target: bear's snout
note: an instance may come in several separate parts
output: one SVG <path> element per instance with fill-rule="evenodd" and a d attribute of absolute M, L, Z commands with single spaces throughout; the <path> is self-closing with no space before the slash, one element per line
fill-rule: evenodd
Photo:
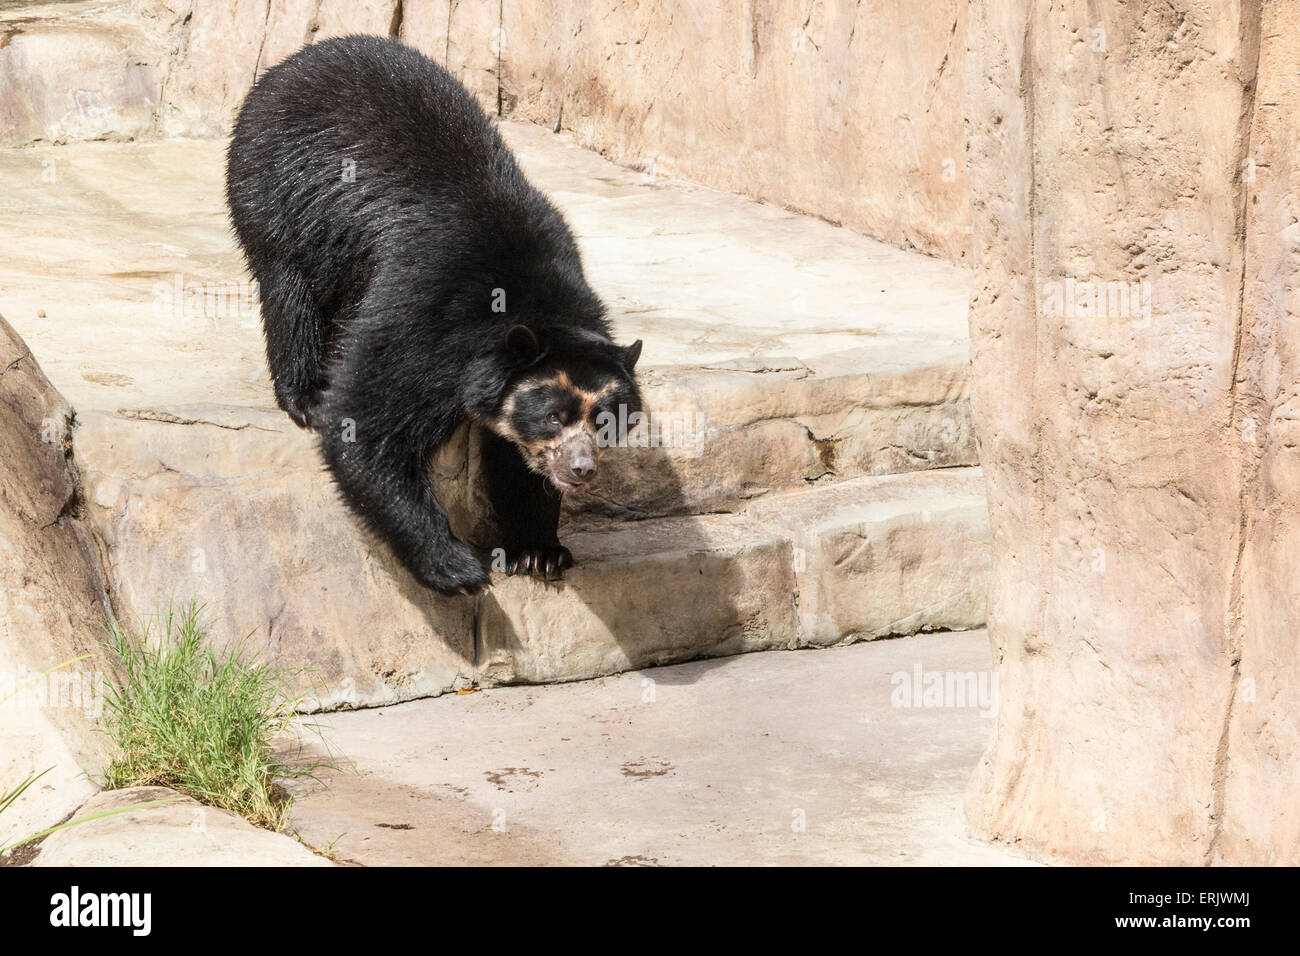
<path fill-rule="evenodd" d="M 550 469 L 552 481 L 563 491 L 576 491 L 590 483 L 597 474 L 598 449 L 595 437 L 589 428 L 573 429 L 557 447 Z"/>

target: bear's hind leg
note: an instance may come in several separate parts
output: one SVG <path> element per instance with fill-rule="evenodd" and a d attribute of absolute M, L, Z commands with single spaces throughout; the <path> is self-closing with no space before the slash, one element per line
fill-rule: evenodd
<path fill-rule="evenodd" d="M 327 383 L 325 373 L 325 320 L 304 277 L 294 266 L 280 265 L 270 271 L 268 278 L 260 280 L 261 303 L 268 362 L 272 376 L 277 403 L 299 427 L 314 427 L 314 410 Z"/>

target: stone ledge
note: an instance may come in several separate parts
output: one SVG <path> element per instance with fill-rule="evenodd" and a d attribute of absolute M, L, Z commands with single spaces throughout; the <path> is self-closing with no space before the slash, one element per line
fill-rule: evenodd
<path fill-rule="evenodd" d="M 482 683 L 542 682 L 592 677 L 637 667 L 799 645 L 799 631 L 794 602 L 795 585 L 789 543 L 739 516 L 705 516 L 630 523 L 608 531 L 575 534 L 568 541 L 577 563 L 560 587 L 522 578 L 499 577 L 483 599 L 478 620 L 479 678 Z"/>
<path fill-rule="evenodd" d="M 478 683 L 569 680 L 652 664 L 771 648 L 820 645 L 933 628 L 975 627 L 983 622 L 983 577 L 987 546 L 978 469 L 943 469 L 770 493 L 739 514 L 661 517 L 570 531 L 565 538 L 580 563 L 559 586 L 497 575 L 491 590 L 477 598 L 444 598 L 421 589 L 347 513 L 323 470 L 313 440 L 276 412 L 209 406 L 83 416 L 73 448 L 82 477 L 86 518 L 97 536 L 119 614 L 149 614 L 173 601 L 205 601 L 221 641 L 237 640 L 256 630 L 254 641 L 283 666 L 312 668 L 301 689 L 315 689 L 321 708 L 375 705 L 434 695 Z M 451 504 L 454 525 L 482 526 L 482 507 L 473 489 L 472 436 L 463 434 L 435 462 L 434 478 Z"/>
<path fill-rule="evenodd" d="M 206 806 L 165 787 L 143 787 L 101 792 L 79 807 L 73 819 L 145 802 L 170 799 L 174 802 L 121 812 L 61 830 L 43 839 L 29 865 L 37 867 L 231 866 L 236 867 L 329 866 L 334 865 L 286 835 L 259 829 L 232 813 Z"/>
<path fill-rule="evenodd" d="M 966 630 L 984 626 L 991 557 L 982 472 L 976 467 L 858 479 L 812 490 L 776 495 L 754 504 L 745 513 L 759 524 L 787 534 L 794 552 L 803 642 L 807 645 L 827 645 L 928 630 Z"/>

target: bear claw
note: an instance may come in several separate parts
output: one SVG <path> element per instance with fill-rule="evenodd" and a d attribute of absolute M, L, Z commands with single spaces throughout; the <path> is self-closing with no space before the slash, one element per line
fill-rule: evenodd
<path fill-rule="evenodd" d="M 506 560 L 505 572 L 510 576 L 525 574 L 548 580 L 558 580 L 562 578 L 564 570 L 573 566 L 573 558 L 568 549 L 559 545 L 525 547 L 517 550 L 511 549 Z"/>

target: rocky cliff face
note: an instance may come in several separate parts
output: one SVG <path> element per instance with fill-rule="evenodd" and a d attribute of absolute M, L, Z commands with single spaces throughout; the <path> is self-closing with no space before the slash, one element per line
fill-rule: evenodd
<path fill-rule="evenodd" d="M 101 742 L 96 730 L 103 700 L 103 663 L 99 655 L 107 609 L 102 578 L 90 538 L 79 518 L 79 481 L 69 461 L 71 410 L 47 380 L 21 338 L 0 317 L 0 715 L 0 792 L 7 792 L 27 778 L 48 771 L 32 789 L 0 818 L 0 846 L 33 832 L 75 808 L 96 789 L 82 774 L 99 767 Z"/>
<path fill-rule="evenodd" d="M 1296 10 L 1255 5 L 1179 1 L 1155 7 L 1003 0 L 972 7 L 966 109 L 978 280 L 971 311 L 974 415 L 986 474 L 995 555 L 989 621 L 1003 680 L 997 737 L 972 786 L 971 818 L 981 832 L 1089 862 L 1295 862 L 1300 859 L 1297 798 L 1295 652 L 1294 525 L 1300 469 L 1295 435 L 1294 194 Z"/>
<path fill-rule="evenodd" d="M 970 234 L 959 109 L 965 52 L 966 0 L 933 0 L 922 7 L 886 2 L 800 4 L 767 0 L 698 0 L 688 3 L 632 4 L 611 0 L 547 0 L 501 5 L 499 91 L 502 110 L 544 125 L 572 130 L 583 143 L 623 163 L 666 172 L 826 218 L 898 245 L 956 261 L 968 261 Z"/>

